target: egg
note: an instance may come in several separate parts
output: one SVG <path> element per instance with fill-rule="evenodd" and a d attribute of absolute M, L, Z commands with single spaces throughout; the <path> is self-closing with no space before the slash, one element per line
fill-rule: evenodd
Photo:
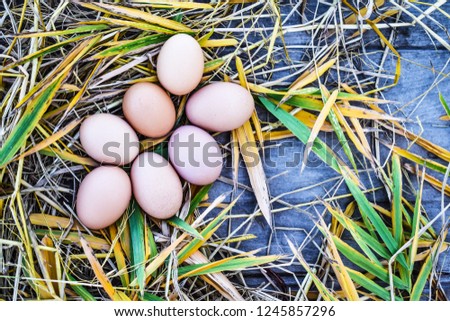
<path fill-rule="evenodd" d="M 252 95 L 243 87 L 233 83 L 223 82 L 218 82 L 205 86 L 199 90 L 190 97 L 186 105 L 186 115 L 191 123 L 204 129 L 211 131 L 229 131 L 237 128 L 243 125 L 251 116 L 255 108 L 255 104 Z"/>
<path fill-rule="evenodd" d="M 150 216 L 160 219 L 167 219 L 174 215 L 180 208 L 182 203 L 183 195 L 182 185 L 176 172 L 167 160 L 158 154 L 150 152 L 146 152 L 139 155 L 133 163 L 131 170 L 131 175 L 134 197 L 142 209 Z"/>
<path fill-rule="evenodd" d="M 101 163 L 120 165 L 128 164 L 135 159 L 139 152 L 139 140 L 133 128 L 125 121 L 120 117 L 110 114 L 95 114 L 85 119 L 80 127 L 80 138 L 81 144 L 89 156 Z"/>
<path fill-rule="evenodd" d="M 176 116 L 174 105 L 171 99 L 163 89 L 157 85 L 147 82 L 141 82 L 133 85 L 127 90 L 124 96 L 122 105 L 124 116 L 129 123 L 136 131 L 145 136 L 154 138 L 164 136 L 171 130 L 174 125 Z"/>
<path fill-rule="evenodd" d="M 178 34 L 171 37 L 162 47 L 157 60 L 157 73 L 158 79 L 162 86 L 171 93 L 177 95 L 184 95 L 189 93 L 195 89 L 200 82 L 203 74 L 204 62 L 203 52 L 197 41 L 191 36 L 184 34 Z"/>
<path fill-rule="evenodd" d="M 80 185 L 78 190 L 76 202 L 76 212 L 79 219 L 85 226 L 91 229 L 102 229 L 114 223 L 126 210 L 130 201 L 132 192 L 131 183 L 127 173 L 119 167 L 111 166 L 100 166 L 89 173 L 84 179 Z"/>
<path fill-rule="evenodd" d="M 170 160 L 179 175 L 187 181 L 197 185 L 206 185 L 215 181 L 220 175 L 222 167 L 222 154 L 220 148 L 214 138 L 207 132 L 195 126 L 187 125 L 180 127 L 174 131 L 169 141 L 168 151 Z"/>

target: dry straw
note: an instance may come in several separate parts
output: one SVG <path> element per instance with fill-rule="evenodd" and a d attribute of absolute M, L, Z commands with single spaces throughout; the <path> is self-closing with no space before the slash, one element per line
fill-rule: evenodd
<path fill-rule="evenodd" d="M 450 152 L 403 128 L 403 118 L 384 112 L 383 90 L 396 85 L 401 75 L 401 57 L 392 42 L 396 27 L 424 28 L 433 41 L 450 49 L 447 39 L 427 25 L 432 12 L 450 18 L 442 7 L 447 2 L 425 3 L 377 0 L 359 8 L 347 0 L 311 3 L 304 1 L 280 1 L 286 10 L 276 1 L 232 1 L 200 3 L 186 1 L 140 0 L 124 2 L 26 1 L 20 4 L 4 0 L 1 20 L 0 112 L 1 116 L 0 189 L 0 299 L 7 300 L 225 300 L 393 300 L 446 299 L 436 268 L 437 257 L 449 247 L 446 239 L 448 223 L 445 219 L 446 206 L 430 221 L 422 205 L 424 183 L 450 196 L 450 187 L 446 185 Z M 178 32 L 193 34 L 204 49 L 206 60 L 203 82 L 222 80 L 239 83 L 252 93 L 259 108 L 245 125 L 230 134 L 234 144 L 223 144 L 223 148 L 232 155 L 233 179 L 219 178 L 234 191 L 213 199 L 208 196 L 211 187 L 186 186 L 186 201 L 178 216 L 164 222 L 147 218 L 134 202 L 120 221 L 105 230 L 90 231 L 77 221 L 73 206 L 75 192 L 81 178 L 97 164 L 84 153 L 78 141 L 77 127 L 85 116 L 98 112 L 120 113 L 121 97 L 130 84 L 142 81 L 156 82 L 155 59 L 163 42 Z M 313 152 L 336 172 L 335 177 L 281 194 L 268 189 L 269 180 L 260 161 L 253 167 L 242 148 L 250 148 L 263 158 L 264 144 L 294 136 L 306 145 L 305 159 Z M 287 210 L 297 211 L 304 220 L 313 220 L 314 224 L 303 243 L 288 236 L 289 252 L 282 256 L 262 254 L 271 247 L 255 248 L 251 253 L 240 250 L 240 243 L 255 239 L 250 226 L 261 214 L 271 229 L 274 215 Z M 361 73 L 353 62 L 369 54 L 361 44 L 366 35 L 376 36 L 385 48 L 381 65 Z M 252 214 L 230 213 L 239 199 L 239 189 L 255 193 L 258 206 Z M 380 136 L 380 131 L 406 139 L 434 156 L 438 161 L 427 159 Z M 292 204 L 284 200 L 284 196 L 307 192 L 327 183 L 324 196 L 311 202 Z M 306 56 L 301 59 L 290 57 L 292 46 L 284 40 L 288 34 L 310 39 L 302 48 Z M 336 136 L 345 153 L 336 153 L 320 138 L 323 131 Z M 141 149 L 165 153 L 164 139 L 142 141 Z M 317 262 L 307 262 L 302 254 L 303 249 L 316 247 L 320 254 Z M 391 201 L 383 207 L 367 195 L 383 190 Z M 240 160 L 245 164 L 250 180 L 249 187 L 237 179 Z M 368 173 L 375 174 L 380 183 L 378 187 L 366 188 L 361 177 Z M 413 201 L 407 199 L 405 189 L 411 179 L 419 182 Z M 249 271 L 259 271 L 261 286 L 245 282 Z M 388 56 L 395 58 L 396 67 L 392 75 L 382 68 Z M 178 124 L 186 122 L 182 111 L 187 97 L 178 97 Z M 286 273 L 296 284 L 289 288 L 279 276 Z M 377 150 L 384 145 L 391 157 L 384 161 Z M 449 120 L 450 112 L 445 97 L 441 93 L 440 100 Z M 434 230 L 432 223 L 442 219 L 444 224 L 440 231 Z M 219 227 L 228 231 L 225 237 L 216 234 Z M 310 242 L 320 233 L 323 243 Z M 301 17 L 301 23 L 290 23 L 293 16 Z M 268 113 L 274 116 L 269 121 L 260 117 Z M 343 194 L 337 191 L 342 185 L 349 190 Z M 300 266 L 305 273 L 294 274 Z"/>

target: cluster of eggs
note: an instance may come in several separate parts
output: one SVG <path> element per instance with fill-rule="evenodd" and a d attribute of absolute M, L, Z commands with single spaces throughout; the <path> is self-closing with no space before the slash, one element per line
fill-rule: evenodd
<path fill-rule="evenodd" d="M 159 82 L 164 88 L 148 82 L 136 83 L 129 88 L 123 98 L 122 108 L 125 119 L 109 114 L 99 114 L 93 115 L 84 120 L 80 128 L 80 142 L 89 156 L 102 164 L 87 175 L 79 187 L 76 203 L 76 209 L 79 220 L 87 227 L 93 229 L 105 228 L 115 222 L 125 211 L 133 195 L 144 212 L 153 217 L 160 219 L 166 219 L 176 214 L 181 206 L 183 197 L 182 185 L 179 176 L 188 182 L 197 185 L 205 185 L 213 182 L 219 177 L 222 167 L 222 154 L 216 141 L 207 131 L 220 132 L 232 130 L 241 126 L 250 118 L 254 108 L 254 102 L 250 93 L 239 85 L 223 82 L 213 83 L 202 88 L 190 96 L 186 104 L 185 113 L 191 125 L 185 125 L 177 128 L 171 135 L 168 145 L 169 161 L 158 154 L 150 152 L 144 152 L 139 155 L 139 139 L 137 133 L 150 138 L 157 138 L 167 136 L 174 127 L 176 119 L 175 108 L 171 98 L 164 89 L 175 95 L 184 95 L 192 92 L 199 84 L 203 76 L 204 62 L 202 49 L 194 38 L 185 34 L 179 34 L 170 38 L 163 46 L 157 60 L 157 74 Z M 132 163 L 130 177 L 120 166 Z"/>

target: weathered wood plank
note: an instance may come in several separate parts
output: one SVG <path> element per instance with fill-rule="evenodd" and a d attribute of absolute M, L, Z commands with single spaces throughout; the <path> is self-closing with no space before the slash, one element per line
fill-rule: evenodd
<path fill-rule="evenodd" d="M 393 43 L 399 49 L 402 59 L 402 75 L 397 86 L 385 92 L 385 98 L 395 101 L 382 108 L 406 119 L 407 127 L 419 134 L 423 128 L 422 136 L 445 148 L 450 149 L 450 123 L 438 119 L 445 113 L 438 100 L 439 90 L 450 102 L 450 69 L 448 65 L 450 54 L 439 43 L 436 47 L 421 26 L 400 27 Z M 265 145 L 265 170 L 270 181 L 269 188 L 272 196 L 277 196 L 302 188 L 306 190 L 282 196 L 280 200 L 294 205 L 315 202 L 327 197 L 326 193 L 338 180 L 313 187 L 338 175 L 311 155 L 312 163 L 301 175 L 299 162 L 289 166 L 287 163 L 292 162 L 296 155 L 302 155 L 304 145 L 296 139 L 287 139 L 278 143 L 284 148 L 278 148 L 272 142 Z M 274 232 L 270 231 L 261 216 L 254 219 L 248 232 L 257 235 L 257 239 L 239 243 L 239 250 L 252 250 L 259 248 L 271 253 L 291 254 L 286 242 L 287 238 L 300 245 L 314 226 L 311 216 L 322 211 L 321 205 L 307 205 L 295 210 L 278 211 L 283 205 L 274 202 Z M 308 45 L 311 39 L 308 32 L 286 34 L 285 39 L 292 63 L 297 67 L 274 74 L 272 79 L 279 79 L 302 67 L 301 61 L 307 62 Z M 441 194 L 427 184 L 424 189 L 424 207 L 431 218 L 435 217 L 440 211 Z M 366 32 L 363 42 L 356 43 L 356 47 L 366 44 L 374 64 L 380 64 L 383 50 L 377 37 L 373 32 Z M 258 204 L 251 193 L 245 191 L 231 215 L 252 214 Z M 446 293 L 450 296 L 450 252 L 448 251 L 441 256 L 437 270 L 441 273 L 441 283 Z M 313 263 L 317 258 L 319 252 L 311 240 L 302 251 L 307 261 Z M 211 199 L 232 189 L 231 185 L 218 181 L 210 192 Z M 262 283 L 265 279 L 256 271 L 247 273 L 247 281 L 254 285 Z M 325 4 L 308 1 L 307 16 L 311 16 L 311 10 L 318 8 L 318 12 L 323 12 L 329 7 Z M 389 55 L 382 72 L 393 74 L 396 57 Z M 278 271 L 286 284 L 295 288 L 297 283 L 291 273 Z M 284 18 L 291 11 L 296 1 L 281 1 L 281 9 Z M 441 14 L 436 11 L 432 16 L 440 23 L 449 28 L 450 21 Z M 245 170 L 242 166 L 239 173 L 239 183 L 250 186 Z M 320 135 L 331 146 L 338 146 L 338 141 L 329 134 Z M 285 58 L 281 49 L 275 56 L 280 59 L 276 66 L 285 66 L 289 63 Z M 294 12 L 287 23 L 298 24 L 302 21 L 299 12 Z M 304 272 L 297 263 L 288 269 L 300 278 Z M 377 192 L 376 202 L 388 204 L 387 195 L 383 192 Z M 438 34 L 448 41 L 448 35 L 434 24 L 430 23 Z M 229 167 L 223 169 L 222 176 L 227 179 L 232 179 L 232 172 Z M 224 237 L 230 232 L 229 225 L 224 225 L 218 232 Z M 234 219 L 231 230 L 235 229 L 245 219 Z M 416 146 L 413 150 L 426 157 L 433 157 Z M 271 118 L 260 108 L 258 111 L 262 120 Z M 445 12 L 450 12 L 450 2 L 441 7 Z M 365 65 L 366 70 L 373 72 L 376 66 Z M 363 179 L 366 186 L 371 188 L 371 180 Z M 345 188 L 340 188 L 337 193 L 344 194 L 348 192 Z M 435 225 L 435 229 L 440 229 L 442 224 L 440 219 Z M 320 236 L 316 233 L 314 241 L 320 244 Z M 410 22 L 410 18 L 402 16 L 401 21 Z M 221 138 L 225 141 L 230 138 L 224 133 Z M 399 143 L 407 147 L 407 142 L 399 140 Z M 436 81 L 446 78 L 436 86 Z M 231 166 L 231 159 L 227 159 L 227 164 Z M 428 92 L 422 99 L 421 94 Z M 269 37 L 271 32 L 265 32 Z M 380 81 L 380 87 L 385 85 Z M 390 78 L 387 83 L 393 82 Z M 243 231 L 236 234 L 242 235 Z"/>

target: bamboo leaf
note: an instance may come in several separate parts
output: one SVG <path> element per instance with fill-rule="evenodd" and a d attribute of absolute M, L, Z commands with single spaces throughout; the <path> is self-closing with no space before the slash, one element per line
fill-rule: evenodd
<path fill-rule="evenodd" d="M 144 49 L 151 45 L 159 44 L 167 40 L 169 37 L 168 35 L 160 34 L 155 34 L 157 35 L 152 35 L 138 38 L 134 40 L 130 40 L 111 47 L 104 50 L 96 54 L 93 58 L 96 59 L 100 59 L 112 56 L 116 56 L 120 55 L 121 56 L 130 53 L 134 53 Z"/>
<path fill-rule="evenodd" d="M 83 239 L 88 243 L 91 248 L 98 250 L 104 250 L 108 251 L 110 248 L 110 244 L 106 240 L 99 237 L 87 234 L 82 234 Z M 52 236 L 59 241 L 68 244 L 75 243 L 80 245 L 80 238 L 79 233 L 76 232 L 64 233 L 61 231 L 56 230 L 52 230 Z M 38 229 L 34 231 L 38 236 L 43 236 L 48 234 L 48 230 Z"/>
<path fill-rule="evenodd" d="M 374 226 L 376 231 L 380 236 L 385 243 L 387 247 L 392 254 L 398 250 L 399 244 L 394 238 L 389 230 L 379 215 L 374 209 L 369 202 L 364 194 L 359 188 L 353 181 L 350 177 L 348 169 L 341 167 L 342 172 L 346 183 L 349 189 L 356 201 L 360 210 L 361 215 L 366 217 Z M 397 258 L 400 264 L 402 264 L 406 268 L 407 266 L 405 258 L 401 253 Z"/>
<path fill-rule="evenodd" d="M 258 148 L 256 147 L 256 143 L 249 120 L 241 127 L 236 129 L 239 144 L 242 157 L 246 165 L 246 168 L 249 175 L 251 185 L 261 211 L 269 226 L 272 227 L 272 217 L 270 205 L 270 199 L 266 176 L 264 170 L 259 154 Z"/>
<path fill-rule="evenodd" d="M 175 21 L 151 14 L 151 13 L 141 10 L 122 6 L 96 2 L 97 3 L 88 3 L 78 2 L 81 6 L 98 11 L 102 12 L 106 12 L 111 14 L 129 18 L 141 20 L 151 24 L 155 24 L 169 29 L 178 31 L 183 32 L 194 32 L 183 24 Z"/>
<path fill-rule="evenodd" d="M 132 200 L 130 207 L 130 212 L 129 223 L 131 239 L 132 259 L 133 265 L 136 270 L 136 277 L 140 292 L 141 297 L 144 293 L 145 273 L 145 265 L 146 257 L 144 245 L 144 231 L 145 227 L 143 214 L 141 211 L 139 206 L 135 200 Z"/>
<path fill-rule="evenodd" d="M 349 231 L 361 249 L 372 262 L 377 265 L 382 266 L 381 262 L 377 258 L 370 249 L 371 248 L 379 255 L 386 259 L 389 259 L 391 255 L 387 249 L 375 238 L 373 237 L 361 227 L 352 220 L 344 215 L 338 211 L 333 209 L 329 204 L 325 204 L 328 210 L 339 222 L 343 227 Z"/>
<path fill-rule="evenodd" d="M 21 33 L 16 35 L 16 37 L 21 38 L 42 37 L 55 36 L 59 36 L 75 34 L 90 32 L 96 32 L 101 31 L 107 29 L 109 29 L 109 26 L 105 24 L 94 24 L 92 25 L 85 25 L 74 28 L 62 30 L 48 31 L 43 32 Z"/>
<path fill-rule="evenodd" d="M 237 198 L 232 202 L 224 209 L 204 228 L 200 234 L 202 235 L 203 239 L 195 239 L 190 242 L 178 252 L 178 260 L 180 264 L 187 259 L 190 255 L 198 250 L 212 235 L 217 229 L 223 221 L 224 217 L 234 205 L 237 202 L 238 198 Z"/>
<path fill-rule="evenodd" d="M 298 260 L 309 275 L 322 296 L 326 301 L 338 301 L 328 289 L 326 285 L 324 285 L 316 275 L 310 268 L 306 261 L 304 259 L 302 255 L 298 252 L 293 243 L 289 240 L 287 240 L 289 246 L 291 250 L 294 255 Z"/>
<path fill-rule="evenodd" d="M 143 297 L 141 298 L 145 301 L 165 301 L 164 299 L 156 295 L 148 293 L 144 293 Z"/>
<path fill-rule="evenodd" d="M 226 271 L 233 271 L 245 269 L 249 267 L 257 266 L 265 264 L 279 260 L 282 256 L 272 255 L 267 256 L 256 257 L 236 258 L 231 258 L 224 259 L 211 263 L 197 264 L 180 267 L 178 271 L 180 280 L 182 278 L 213 273 L 216 273 Z"/>
<path fill-rule="evenodd" d="M 400 165 L 400 159 L 395 153 L 392 157 L 392 169 L 393 191 L 393 198 L 392 217 L 392 224 L 394 237 L 397 243 L 401 245 L 403 233 L 402 216 L 402 175 Z"/>
<path fill-rule="evenodd" d="M 389 284 L 389 274 L 387 270 L 380 266 L 375 264 L 360 253 L 344 242 L 340 239 L 335 236 L 332 236 L 334 242 L 339 251 L 352 262 L 364 270 L 379 278 L 381 280 Z M 402 289 L 408 289 L 407 285 L 399 278 L 397 276 L 393 276 L 394 284 L 397 288 Z"/>
<path fill-rule="evenodd" d="M 67 134 L 75 128 L 82 120 L 83 119 L 76 119 L 69 124 L 65 127 L 60 130 L 49 137 L 40 142 L 28 150 L 24 153 L 15 158 L 14 161 L 15 161 L 19 160 L 39 151 L 56 142 Z"/>
<path fill-rule="evenodd" d="M 450 118 L 450 108 L 448 104 L 443 96 L 441 92 L 439 92 L 439 99 L 446 112 L 447 116 L 449 116 Z"/>
<path fill-rule="evenodd" d="M 92 269 L 103 288 L 112 300 L 116 300 L 116 292 L 114 288 L 108 278 L 104 272 L 102 267 L 93 253 L 87 241 L 80 235 L 80 242 L 86 256 L 88 260 L 91 265 Z"/>
<path fill-rule="evenodd" d="M 202 235 L 194 228 L 190 225 L 178 217 L 177 216 L 173 216 L 167 220 L 168 223 L 174 227 L 179 229 L 198 239 L 203 239 Z"/>
<path fill-rule="evenodd" d="M 349 268 L 347 268 L 347 271 L 352 279 L 361 286 L 370 291 L 381 298 L 382 299 L 386 301 L 390 301 L 391 297 L 389 291 L 379 285 L 367 277 L 363 274 L 359 272 Z M 402 299 L 396 296 L 395 299 L 397 301 L 403 301 Z"/>
<path fill-rule="evenodd" d="M 83 286 L 75 284 L 76 280 L 71 274 L 67 273 L 66 274 L 67 279 L 71 282 L 70 285 L 73 290 L 85 301 L 96 301 L 96 300 L 92 294 L 83 287 Z"/>
<path fill-rule="evenodd" d="M 210 189 L 212 186 L 212 184 L 210 184 L 202 187 L 192 199 L 190 205 L 188 215 L 189 216 L 193 213 L 198 206 L 208 193 Z"/>
<path fill-rule="evenodd" d="M 416 281 L 412 289 L 410 299 L 412 301 L 418 301 L 421 299 L 424 288 L 432 270 L 434 258 L 437 252 L 439 245 L 439 241 L 436 241 L 433 247 L 422 266 Z"/>
<path fill-rule="evenodd" d="M 120 241 L 117 232 L 117 228 L 115 224 L 111 224 L 109 228 L 110 233 L 112 241 L 114 245 L 113 249 L 114 253 L 114 256 L 117 263 L 117 266 L 119 270 L 121 282 L 123 287 L 128 287 L 129 283 L 129 276 L 127 270 L 127 265 L 124 253 L 121 247 Z"/>
<path fill-rule="evenodd" d="M 52 84 L 32 101 L 30 103 L 27 107 L 22 117 L 18 123 L 14 128 L 8 137 L 0 150 L 0 168 L 4 166 L 13 158 L 16 153 L 24 144 L 39 120 L 45 112 L 62 83 L 65 77 L 61 76 L 57 79 Z"/>
<path fill-rule="evenodd" d="M 313 127 L 306 143 L 304 154 L 302 170 L 303 170 L 304 166 L 306 165 L 308 156 L 311 150 L 313 143 L 316 139 L 319 132 L 333 105 L 335 103 L 338 92 L 339 91 L 335 90 L 326 102 L 320 113 L 314 126 Z"/>
<path fill-rule="evenodd" d="M 284 110 L 280 108 L 276 108 L 276 105 L 271 102 L 267 99 L 262 97 L 259 97 L 260 100 L 265 107 L 276 117 L 280 120 L 283 125 L 287 128 L 301 141 L 306 144 L 311 133 L 307 126 L 302 123 L 297 119 L 293 116 Z M 312 146 L 312 151 L 316 153 L 322 160 L 339 173 L 340 171 L 338 158 L 328 146 L 322 141 L 318 138 L 316 138 Z"/>

